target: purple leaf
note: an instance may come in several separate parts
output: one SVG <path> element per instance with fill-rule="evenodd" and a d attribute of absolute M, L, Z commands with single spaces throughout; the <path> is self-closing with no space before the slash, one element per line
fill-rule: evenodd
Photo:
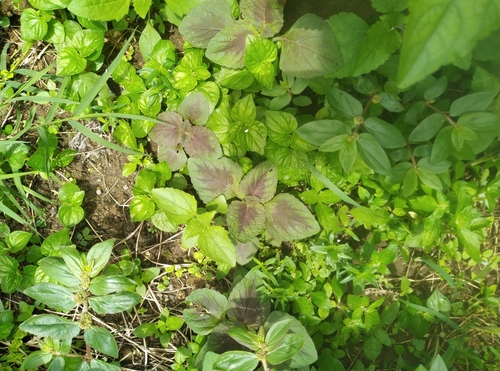
<path fill-rule="evenodd" d="M 288 241 L 300 239 L 312 236 L 320 231 L 320 227 L 311 212 L 300 201 L 290 194 L 279 194 L 271 201 L 265 205 L 266 215 L 266 221 L 265 225 L 267 237 L 282 241 Z"/>
<path fill-rule="evenodd" d="M 278 179 L 278 172 L 277 167 L 266 161 L 249 171 L 242 180 L 238 191 L 246 196 L 254 196 L 259 198 L 264 203 L 269 201 L 275 196 Z"/>
<path fill-rule="evenodd" d="M 240 322 L 247 325 L 252 328 L 258 328 L 263 325 L 270 311 L 270 300 L 264 300 L 263 295 L 257 290 L 262 284 L 261 273 L 259 273 L 254 271 L 247 274 L 234 288 L 231 292 L 228 299 L 229 303 L 227 314 L 229 320 L 236 322 Z"/>
<path fill-rule="evenodd" d="M 191 157 L 188 162 L 188 168 L 192 183 L 200 198 L 204 203 L 208 203 L 223 193 L 227 200 L 236 196 L 237 189 L 242 176 L 242 170 L 240 165 L 227 158 L 222 158 L 215 160 L 208 161 Z"/>
<path fill-rule="evenodd" d="M 254 200 L 257 202 L 249 202 L 233 201 L 229 206 L 227 214 L 227 222 L 229 231 L 232 237 L 233 237 L 240 242 L 248 242 L 260 233 L 264 227 L 265 221 L 265 210 L 263 205 L 258 202 L 258 198 Z"/>
<path fill-rule="evenodd" d="M 259 248 L 259 241 L 257 238 L 253 238 L 251 241 L 244 243 L 235 241 L 236 259 L 238 264 L 244 265 L 250 262 L 255 255 Z"/>
<path fill-rule="evenodd" d="M 183 142 L 186 153 L 191 157 L 210 159 L 217 159 L 222 157 L 222 150 L 215 134 L 208 128 L 200 126 L 192 126 L 187 132 L 185 141 Z"/>
<path fill-rule="evenodd" d="M 268 38 L 273 36 L 280 31 L 284 23 L 283 16 L 283 7 L 277 0 L 249 0 L 240 3 L 241 11 L 244 19 L 251 22 L 254 27 L 256 27 L 262 38 Z"/>
<path fill-rule="evenodd" d="M 188 95 L 179 105 L 177 112 L 185 119 L 189 120 L 192 124 L 197 125 L 205 125 L 207 122 L 210 115 L 210 104 L 208 100 L 202 92 L 195 92 Z"/>
<path fill-rule="evenodd" d="M 187 157 L 182 147 L 178 146 L 177 148 L 167 147 L 162 147 L 160 146 L 158 150 L 158 154 L 157 156 L 159 161 L 166 161 L 168 164 L 171 171 L 177 171 L 185 165 L 187 161 Z"/>
<path fill-rule="evenodd" d="M 150 132 L 149 137 L 156 143 L 160 146 L 170 147 L 174 147 L 178 145 L 184 139 L 184 135 L 185 123 L 183 123 L 182 117 L 178 113 L 171 111 L 167 111 L 158 115 L 157 119 L 163 122 L 156 124 Z"/>

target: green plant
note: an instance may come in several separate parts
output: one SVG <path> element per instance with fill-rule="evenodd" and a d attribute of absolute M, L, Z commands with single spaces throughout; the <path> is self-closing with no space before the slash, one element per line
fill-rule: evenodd
<path fill-rule="evenodd" d="M 71 352 L 72 340 L 83 330 L 86 353 L 77 357 L 78 371 L 90 366 L 112 370 L 119 368 L 94 358 L 91 351 L 93 349 L 112 357 L 118 357 L 118 347 L 113 335 L 106 329 L 94 325 L 90 311 L 100 314 L 111 314 L 129 310 L 141 300 L 141 296 L 128 290 L 134 289 L 136 282 L 124 276 L 117 274 L 106 275 L 100 274 L 108 262 L 113 248 L 114 240 L 108 240 L 94 245 L 87 254 L 77 252 L 75 246 L 63 247 L 53 251 L 57 254 L 39 260 L 38 283 L 25 289 L 24 293 L 41 303 L 60 311 L 67 312 L 77 307 L 82 307 L 77 316 L 78 321 L 70 320 L 58 315 L 48 314 L 35 315 L 21 323 L 20 329 L 44 338 L 40 344 L 41 350 L 30 353 L 23 362 L 23 368 L 33 368 L 46 364 L 63 366 L 75 357 Z"/>
<path fill-rule="evenodd" d="M 170 342 L 172 336 L 172 332 L 179 330 L 184 324 L 184 320 L 176 316 L 171 315 L 168 309 L 165 307 L 160 315 L 160 317 L 156 323 L 146 323 L 138 326 L 134 331 L 134 335 L 140 338 L 146 338 L 144 337 L 154 336 L 159 339 L 162 346 L 166 348 Z"/>

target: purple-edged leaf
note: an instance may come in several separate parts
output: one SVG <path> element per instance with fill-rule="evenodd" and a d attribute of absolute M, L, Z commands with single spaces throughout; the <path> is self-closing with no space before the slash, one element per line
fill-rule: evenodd
<path fill-rule="evenodd" d="M 238 264 L 243 265 L 247 264 L 252 260 L 259 248 L 259 241 L 257 238 L 253 238 L 251 241 L 244 243 L 240 242 L 236 242 L 235 244 L 236 256 L 236 260 Z"/>
<path fill-rule="evenodd" d="M 193 46 L 206 49 L 210 41 L 216 34 L 234 21 L 229 3 L 225 0 L 213 0 L 211 1 L 205 1 L 198 6 L 192 9 L 183 19 L 179 26 L 179 31 L 184 38 Z"/>
<path fill-rule="evenodd" d="M 241 1 L 240 7 L 243 19 L 249 21 L 260 33 L 261 37 L 266 38 L 272 37 L 280 31 L 284 23 L 283 16 L 283 7 L 277 0 L 248 0 L 244 1 Z"/>
<path fill-rule="evenodd" d="M 218 140 L 214 133 L 208 128 L 201 126 L 193 126 L 188 130 L 184 144 L 184 148 L 186 152 L 190 157 L 210 159 L 217 159 L 222 157 L 222 151 Z"/>
<path fill-rule="evenodd" d="M 222 194 L 228 199 L 235 197 L 239 183 L 242 177 L 242 170 L 240 165 L 227 158 L 222 158 L 215 160 L 208 161 L 191 157 L 188 161 L 188 168 L 192 183 L 202 201 L 208 203 L 218 196 Z"/>
<path fill-rule="evenodd" d="M 192 124 L 197 125 L 205 125 L 207 122 L 210 115 L 210 104 L 208 100 L 202 92 L 195 92 L 190 94 L 180 103 L 177 112 L 185 119 L 189 120 Z"/>
<path fill-rule="evenodd" d="M 261 274 L 255 271 L 247 274 L 232 290 L 228 298 L 229 304 L 227 312 L 228 319 L 245 324 L 252 328 L 257 328 L 263 325 L 270 311 L 270 300 L 263 300 L 262 294 L 257 290 L 262 284 Z"/>
<path fill-rule="evenodd" d="M 265 205 L 266 215 L 266 221 L 265 225 L 266 231 L 266 235 L 271 238 L 282 241 L 287 241 L 305 238 L 314 235 L 320 231 L 319 225 L 309 210 L 300 201 L 290 194 L 279 194 L 270 202 Z"/>
<path fill-rule="evenodd" d="M 265 221 L 265 210 L 263 205 L 257 202 L 249 202 L 233 201 L 229 206 L 227 214 L 227 222 L 230 235 L 240 242 L 248 242 L 260 233 L 264 227 Z"/>
<path fill-rule="evenodd" d="M 245 175 L 240 184 L 239 193 L 248 196 L 254 196 L 259 198 L 264 203 L 269 201 L 275 196 L 278 179 L 278 170 L 276 166 L 266 161 L 251 170 Z"/>
<path fill-rule="evenodd" d="M 184 139 L 184 135 L 185 123 L 183 126 L 183 120 L 181 116 L 177 113 L 172 111 L 167 111 L 158 115 L 157 119 L 162 122 L 155 125 L 151 131 L 150 130 L 149 136 L 152 140 L 160 146 L 170 147 L 174 147 L 178 145 Z"/>
<path fill-rule="evenodd" d="M 239 21 L 228 26 L 218 33 L 209 43 L 206 52 L 206 57 L 212 61 L 225 67 L 236 69 L 244 68 L 244 53 L 247 35 L 254 35 L 255 33 L 249 23 Z"/>
<path fill-rule="evenodd" d="M 164 147 L 160 146 L 158 149 L 158 154 L 157 156 L 159 161 L 166 161 L 168 164 L 171 171 L 177 171 L 185 165 L 187 161 L 187 157 L 184 151 L 180 145 L 176 148 L 168 147 Z"/>

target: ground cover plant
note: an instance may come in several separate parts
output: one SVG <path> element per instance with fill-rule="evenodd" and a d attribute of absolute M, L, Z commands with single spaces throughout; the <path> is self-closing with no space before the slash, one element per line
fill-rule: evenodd
<path fill-rule="evenodd" d="M 0 343 L 6 353 L 0 356 L 1 369 L 95 370 L 140 369 L 202 370 L 359 370 L 489 370 L 500 367 L 497 228 L 497 198 L 500 194 L 498 167 L 500 108 L 499 1 L 366 0 L 363 13 L 337 12 L 329 17 L 306 13 L 291 21 L 285 20 L 286 8 L 300 7 L 291 0 L 198 0 L 194 1 L 116 0 L 1 2 L 0 26 L 8 36 L 0 54 L 0 284 Z M 90 207 L 104 192 L 88 186 L 89 178 L 98 178 L 108 195 L 125 211 L 98 228 L 88 218 L 105 211 L 103 206 Z M 129 182 L 118 193 L 130 192 L 123 201 L 117 201 L 105 179 L 111 167 Z M 40 68 L 22 68 L 36 54 L 50 53 L 52 60 Z M 99 163 L 110 163 L 101 170 L 86 153 L 102 153 Z M 119 218 L 133 227 L 126 233 L 113 228 Z M 19 25 L 20 45 L 9 42 L 15 23 Z M 75 161 L 87 169 L 83 178 L 74 178 Z M 124 160 L 117 166 L 108 162 L 120 155 Z"/>

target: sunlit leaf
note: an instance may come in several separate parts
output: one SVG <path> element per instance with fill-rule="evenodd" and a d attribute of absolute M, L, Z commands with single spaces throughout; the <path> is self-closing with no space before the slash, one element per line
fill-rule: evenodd
<path fill-rule="evenodd" d="M 263 38 L 268 38 L 273 36 L 280 31 L 283 25 L 283 6 L 278 1 L 272 0 L 243 0 L 240 4 L 240 8 L 242 17 L 254 26 L 262 37 Z"/>
<path fill-rule="evenodd" d="M 241 242 L 249 242 L 263 230 L 265 222 L 265 210 L 262 204 L 255 202 L 249 202 L 233 201 L 229 206 L 227 214 L 227 222 L 229 231 L 232 237 Z"/>

